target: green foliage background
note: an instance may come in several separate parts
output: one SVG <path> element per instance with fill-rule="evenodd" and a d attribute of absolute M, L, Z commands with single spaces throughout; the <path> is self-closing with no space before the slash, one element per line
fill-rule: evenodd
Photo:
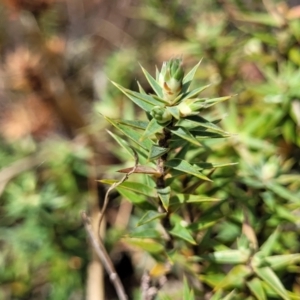
<path fill-rule="evenodd" d="M 218 223 L 205 231 L 201 250 L 206 252 L 237 248 L 236 243 L 246 225 L 244 215 L 247 210 L 249 227 L 253 229 L 260 248 L 275 231 L 277 236 L 269 251 L 271 255 L 299 254 L 300 158 L 300 21 L 299 6 L 277 1 L 190 1 L 184 2 L 147 0 L 122 5 L 116 2 L 104 1 L 100 4 L 89 1 L 69 7 L 67 2 L 43 1 L 50 4 L 45 10 L 26 5 L 26 1 L 1 2 L 1 22 L 0 48 L 3 55 L 0 68 L 2 80 L 1 90 L 0 195 L 0 299 L 85 299 L 87 268 L 91 257 L 80 215 L 81 210 L 93 211 L 97 203 L 101 203 L 103 186 L 93 187 L 95 180 L 103 177 L 120 178 L 115 170 L 132 165 L 132 161 L 109 136 L 104 129 L 113 130 L 99 113 L 110 117 L 130 119 L 145 118 L 107 79 L 137 91 L 136 79 L 151 92 L 139 68 L 138 61 L 153 74 L 156 66 L 173 56 L 183 56 L 186 70 L 203 58 L 201 65 L 195 77 L 195 86 L 212 84 L 205 92 L 208 97 L 238 94 L 228 102 L 220 105 L 210 112 L 211 116 L 222 118 L 221 127 L 234 135 L 230 138 L 211 142 L 210 150 L 199 153 L 204 159 L 220 163 L 237 162 L 237 166 L 218 169 L 213 175 L 213 184 L 202 187 L 201 194 L 222 199 L 217 210 Z M 145 208 L 134 209 L 127 224 L 120 229 L 114 221 L 120 199 L 114 199 L 108 213 L 107 248 L 113 252 L 120 252 L 120 238 L 133 229 Z M 275 271 L 289 293 L 290 299 L 300 299 L 299 255 Z M 200 276 L 207 294 L 218 285 L 230 269 L 226 263 L 224 268 L 211 264 L 211 275 L 219 271 L 220 276 Z M 236 282 L 243 270 L 237 270 L 238 276 L 231 276 L 221 287 L 226 290 L 236 289 L 236 296 L 227 299 L 255 299 L 247 289 L 239 289 L 245 282 Z M 182 298 L 182 291 L 189 293 L 181 284 L 175 292 L 173 287 L 167 285 L 160 295 L 161 299 Z M 33 84 L 27 72 L 28 68 L 42 81 L 41 88 Z M 51 111 L 40 122 L 27 124 L 29 118 L 37 119 L 42 110 Z M 282 299 L 267 288 L 269 299 Z M 183 267 L 174 270 L 174 275 L 181 279 Z M 138 281 L 141 270 L 138 265 L 134 273 Z M 26 119 L 19 109 L 26 106 Z M 46 91 L 52 96 L 49 103 L 45 95 Z M 207 222 L 214 220 L 214 216 L 207 216 Z M 133 290 L 138 290 L 138 284 L 132 284 Z M 100 193 L 98 198 L 94 196 L 95 189 Z M 66 103 L 65 110 L 58 103 Z"/>

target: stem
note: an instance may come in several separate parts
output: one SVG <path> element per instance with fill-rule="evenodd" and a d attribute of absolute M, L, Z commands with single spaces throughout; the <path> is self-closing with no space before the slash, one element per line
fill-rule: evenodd
<path fill-rule="evenodd" d="M 166 215 L 161 221 L 162 226 L 165 230 L 165 234 L 167 241 L 167 246 L 168 250 L 173 248 L 173 240 L 172 236 L 167 232 L 171 229 L 170 216 L 170 212 L 165 209 L 161 201 L 158 196 L 159 204 L 159 211 L 162 212 L 166 212 Z M 159 189 L 164 188 L 166 187 L 165 180 L 165 163 L 167 159 L 168 153 L 167 153 L 157 159 L 157 169 L 162 175 L 156 179 L 156 188 Z M 171 132 L 167 129 L 169 128 L 164 128 L 163 131 L 163 136 L 158 141 L 158 145 L 161 147 L 168 148 L 169 144 L 169 141 L 171 137 Z"/>

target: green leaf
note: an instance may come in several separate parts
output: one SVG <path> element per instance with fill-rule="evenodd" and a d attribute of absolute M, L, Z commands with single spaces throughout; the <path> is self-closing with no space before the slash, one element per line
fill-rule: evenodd
<path fill-rule="evenodd" d="M 178 222 L 176 222 L 175 227 L 170 231 L 168 232 L 172 235 L 180 238 L 190 243 L 191 244 L 196 245 L 196 243 L 192 236 L 190 232 L 187 228 L 183 226 Z"/>
<path fill-rule="evenodd" d="M 254 278 L 251 280 L 246 282 L 247 285 L 250 290 L 258 300 L 267 300 L 262 284 L 260 279 L 256 278 Z"/>
<path fill-rule="evenodd" d="M 161 233 L 157 230 L 153 228 L 145 228 L 142 226 L 143 227 L 138 227 L 133 230 L 129 233 L 129 237 L 132 238 L 141 238 L 139 239 L 145 238 L 156 239 L 160 239 L 161 237 Z"/>
<path fill-rule="evenodd" d="M 205 139 L 220 138 L 229 137 L 229 135 L 225 135 L 223 134 L 210 132 L 205 129 L 203 131 L 203 127 L 197 127 L 199 128 L 191 129 L 189 130 L 191 134 L 197 138 L 197 140 L 201 139 Z"/>
<path fill-rule="evenodd" d="M 260 248 L 260 252 L 266 257 L 270 255 L 271 255 L 273 248 L 274 250 L 274 245 L 275 245 L 280 235 L 280 233 L 279 226 L 268 238 Z"/>
<path fill-rule="evenodd" d="M 201 217 L 199 221 L 197 221 L 190 225 L 190 227 L 192 230 L 193 231 L 198 231 L 206 229 L 212 226 L 218 222 L 223 219 L 223 217 L 213 216 L 214 215 L 210 216 Z"/>
<path fill-rule="evenodd" d="M 287 269 L 288 267 L 298 263 L 299 261 L 300 263 L 300 254 L 287 254 L 285 255 L 278 255 L 266 257 L 264 260 L 268 265 L 270 267 L 274 270 Z"/>
<path fill-rule="evenodd" d="M 227 250 L 217 251 L 204 256 L 203 257 L 208 259 L 216 263 L 225 264 L 227 263 L 232 264 L 242 264 L 247 262 L 251 254 L 250 250 L 237 250 L 231 249 L 233 250 Z"/>
<path fill-rule="evenodd" d="M 170 193 L 171 191 L 170 186 L 168 186 L 164 188 L 157 188 L 157 192 L 160 199 L 166 211 L 168 211 L 169 204 L 170 198 Z"/>
<path fill-rule="evenodd" d="M 190 290 L 186 277 L 184 277 L 184 281 L 183 294 L 183 298 L 181 299 L 190 300 L 195 300 L 194 293 L 192 289 Z"/>
<path fill-rule="evenodd" d="M 203 196 L 198 195 L 184 194 L 176 193 L 176 195 L 172 196 L 170 199 L 170 206 L 183 205 L 181 204 L 188 203 L 194 203 L 211 202 L 215 202 L 220 200 L 220 199 Z"/>
<path fill-rule="evenodd" d="M 145 121 L 135 120 L 126 120 L 118 119 L 114 119 L 115 122 L 119 124 L 122 124 L 135 129 L 144 130 L 146 129 L 149 123 L 150 122 Z"/>
<path fill-rule="evenodd" d="M 212 273 L 214 274 L 209 273 L 207 274 L 199 275 L 199 277 L 200 281 L 205 283 L 214 288 L 223 280 L 225 276 L 223 274 L 217 273 Z M 220 300 L 223 300 L 223 298 L 220 298 Z"/>
<path fill-rule="evenodd" d="M 144 195 L 148 197 L 155 198 L 156 198 L 156 195 L 154 193 L 155 188 L 151 188 L 151 187 L 141 183 L 135 182 L 126 181 L 122 183 L 116 188 L 122 188 L 131 191 L 135 193 Z M 119 181 L 116 180 L 104 179 L 103 180 L 99 180 L 99 182 L 100 182 L 111 185 Z"/>
<path fill-rule="evenodd" d="M 142 239 L 136 238 L 124 238 L 124 241 L 129 244 L 135 246 L 136 246 L 150 253 L 157 254 L 155 253 L 160 253 L 164 252 L 165 248 L 162 244 L 155 241 L 151 239 L 147 239 L 143 238 Z"/>
<path fill-rule="evenodd" d="M 166 109 L 176 120 L 179 120 L 180 118 L 180 112 L 178 108 L 178 106 L 167 106 Z"/>
<path fill-rule="evenodd" d="M 146 94 L 145 90 L 143 88 L 137 80 L 137 82 L 140 94 L 141 93 L 142 94 Z"/>
<path fill-rule="evenodd" d="M 220 290 L 218 291 L 216 291 L 212 296 L 210 299 L 211 300 L 223 300 L 222 291 Z"/>
<path fill-rule="evenodd" d="M 160 147 L 154 144 L 151 148 L 149 154 L 149 158 L 148 156 L 149 161 L 151 161 L 160 157 L 165 154 L 169 152 L 169 150 L 171 149 L 167 148 Z"/>
<path fill-rule="evenodd" d="M 119 137 L 110 131 L 108 130 L 106 130 L 122 148 L 126 150 L 126 151 L 131 157 L 132 158 L 134 159 L 135 157 L 132 150 L 128 144 L 125 140 Z"/>
<path fill-rule="evenodd" d="M 174 128 L 176 129 L 170 130 L 174 135 L 178 136 L 183 139 L 189 141 L 191 143 L 201 147 L 202 146 L 200 142 L 186 129 L 183 127 L 176 127 Z"/>
<path fill-rule="evenodd" d="M 289 300 L 290 299 L 281 281 L 280 280 L 270 267 L 263 267 L 261 268 L 254 268 L 254 272 L 269 285 L 271 289 L 272 289 L 280 296 L 285 300 Z"/>
<path fill-rule="evenodd" d="M 223 298 L 222 300 L 227 300 L 236 299 L 234 298 L 235 294 L 235 290 L 232 291 Z"/>
<path fill-rule="evenodd" d="M 148 125 L 143 134 L 141 138 L 142 141 L 144 139 L 150 137 L 156 133 L 162 130 L 164 127 L 159 124 L 155 118 L 153 118 L 148 124 Z"/>
<path fill-rule="evenodd" d="M 277 182 L 268 182 L 266 185 L 268 189 L 269 189 L 279 196 L 287 200 L 293 202 L 297 202 L 295 203 L 300 204 L 299 195 L 296 194 L 298 193 L 293 193 L 281 185 L 276 183 Z"/>
<path fill-rule="evenodd" d="M 240 288 L 243 286 L 246 279 L 251 273 L 252 272 L 251 268 L 245 265 L 240 264 L 240 265 L 235 266 L 228 272 L 224 278 L 215 288 L 217 290 L 227 289 L 232 288 Z"/>
<path fill-rule="evenodd" d="M 147 211 L 145 215 L 141 218 L 137 224 L 137 226 L 140 226 L 148 223 L 154 221 L 152 220 L 160 219 L 164 218 L 166 215 L 166 213 L 160 213 L 156 211 L 150 211 L 152 210 L 148 211 Z"/>
<path fill-rule="evenodd" d="M 186 99 L 188 99 L 192 98 L 206 89 L 212 85 L 207 85 L 202 87 L 201 87 L 193 90 L 183 95 L 182 99 L 180 100 L 182 101 Z"/>
<path fill-rule="evenodd" d="M 190 85 L 200 64 L 202 60 L 202 58 L 190 71 L 183 79 L 183 85 L 182 89 L 183 93 L 184 93 L 188 92 Z"/>
<path fill-rule="evenodd" d="M 203 162 L 199 162 L 197 163 L 193 163 L 193 166 L 195 166 L 201 170 L 208 169 L 212 169 L 217 168 L 230 166 L 237 165 L 237 163 L 215 163 Z"/>
<path fill-rule="evenodd" d="M 157 95 L 158 96 L 161 98 L 163 98 L 163 93 L 162 89 L 159 84 L 148 72 L 148 71 L 141 66 L 141 68 L 147 80 Z"/>
<path fill-rule="evenodd" d="M 143 94 L 127 89 L 116 83 L 112 81 L 113 84 L 130 99 L 137 105 L 145 111 L 149 112 L 151 111 L 153 107 L 158 105 L 160 106 L 164 103 L 162 100 L 160 101 L 156 98 L 154 98 L 149 95 Z"/>
<path fill-rule="evenodd" d="M 144 195 L 141 195 L 131 191 L 127 189 L 121 188 L 119 185 L 116 189 L 123 197 L 132 203 L 137 205 L 145 202 L 145 198 Z"/>
<path fill-rule="evenodd" d="M 204 107 L 207 108 L 208 108 L 216 104 L 223 102 L 232 98 L 232 96 L 223 96 L 225 97 L 221 97 L 209 99 L 206 100 L 205 103 Z"/>
<path fill-rule="evenodd" d="M 199 116 L 189 116 L 185 118 L 186 119 L 179 124 L 184 127 L 189 124 L 185 124 L 189 122 L 191 123 L 194 124 L 199 127 L 200 126 L 214 132 L 222 134 L 226 136 L 230 136 L 230 134 L 219 127 L 213 123 L 210 122 Z"/>
<path fill-rule="evenodd" d="M 120 124 L 119 122 L 109 118 L 110 117 L 106 117 L 104 118 L 108 121 L 115 127 L 122 132 L 122 133 L 133 141 L 144 149 L 149 151 L 153 143 L 150 139 L 144 139 L 142 142 L 141 139 L 141 134 L 135 130 L 134 130 L 129 127 L 125 125 Z"/>
<path fill-rule="evenodd" d="M 276 18 L 272 14 L 262 13 L 257 12 L 253 13 L 248 12 L 247 14 L 239 12 L 235 17 L 235 21 L 236 20 L 244 22 L 256 23 L 258 24 L 271 26 L 275 27 L 279 27 L 281 26 L 280 21 Z"/>
<path fill-rule="evenodd" d="M 211 181 L 210 179 L 198 171 L 197 168 L 194 167 L 186 161 L 185 160 L 177 159 L 171 159 L 165 163 L 165 166 L 169 167 L 176 170 L 186 173 L 207 181 Z"/>

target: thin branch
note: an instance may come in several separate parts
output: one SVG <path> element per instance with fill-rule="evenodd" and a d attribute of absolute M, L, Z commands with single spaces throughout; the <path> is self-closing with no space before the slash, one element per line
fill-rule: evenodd
<path fill-rule="evenodd" d="M 90 240 L 93 247 L 95 251 L 103 265 L 105 269 L 108 274 L 111 281 L 114 286 L 117 293 L 119 299 L 122 300 L 128 300 L 125 290 L 120 279 L 106 250 L 101 240 L 97 239 L 93 232 L 91 224 L 89 219 L 85 212 L 82 212 L 82 219 L 84 223 L 85 228 Z"/>
<path fill-rule="evenodd" d="M 109 195 L 111 191 L 128 179 L 129 176 L 135 172 L 139 162 L 139 159 L 137 154 L 135 150 L 131 147 L 132 150 L 134 154 L 135 160 L 135 164 L 131 171 L 125 174 L 125 175 L 120 181 L 113 183 L 107 191 L 105 195 L 103 206 L 100 212 L 100 216 L 98 226 L 98 234 L 100 238 L 99 232 L 101 224 L 109 201 Z"/>

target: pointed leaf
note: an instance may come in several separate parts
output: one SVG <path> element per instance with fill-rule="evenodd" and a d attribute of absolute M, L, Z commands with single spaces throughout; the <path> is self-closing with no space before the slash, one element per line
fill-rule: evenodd
<path fill-rule="evenodd" d="M 157 120 L 153 118 L 148 124 L 148 125 L 143 134 L 141 138 L 142 140 L 146 138 L 150 137 L 156 133 L 163 130 L 161 129 L 165 128 L 159 124 L 158 124 Z"/>
<path fill-rule="evenodd" d="M 215 290 L 219 290 L 233 288 L 239 288 L 243 286 L 246 280 L 246 279 L 252 272 L 251 268 L 245 265 L 240 264 L 240 265 L 235 266 L 228 272 L 224 278 L 215 288 Z"/>
<path fill-rule="evenodd" d="M 169 204 L 170 198 L 170 194 L 171 190 L 169 186 L 168 186 L 164 188 L 157 188 L 157 192 L 160 199 L 166 211 L 168 211 Z"/>
<path fill-rule="evenodd" d="M 174 206 L 179 205 L 179 206 L 185 203 L 194 203 L 211 202 L 215 202 L 220 200 L 220 199 L 203 196 L 198 195 L 184 194 L 176 193 L 176 195 L 172 196 L 170 199 L 170 206 Z"/>
<path fill-rule="evenodd" d="M 118 119 L 114 119 L 115 122 L 119 124 L 122 124 L 135 129 L 144 130 L 146 129 L 149 123 L 150 122 L 145 121 L 135 120 L 126 120 Z"/>
<path fill-rule="evenodd" d="M 148 72 L 148 71 L 141 66 L 141 68 L 147 80 L 157 95 L 158 96 L 161 98 L 163 98 L 163 93 L 162 89 L 159 84 Z"/>
<path fill-rule="evenodd" d="M 135 157 L 132 150 L 128 144 L 125 140 L 119 137 L 110 131 L 108 130 L 106 130 L 117 142 L 121 147 L 125 149 L 128 154 L 134 159 Z"/>
<path fill-rule="evenodd" d="M 182 99 L 180 100 L 183 101 L 185 99 L 189 99 L 194 97 L 212 85 L 205 85 L 207 86 L 200 87 L 189 92 L 183 95 Z"/>
<path fill-rule="evenodd" d="M 217 251 L 202 257 L 209 259 L 211 261 L 222 264 L 227 264 L 225 263 L 234 264 L 242 264 L 247 262 L 251 254 L 250 250 L 241 250 L 229 249 L 231 250 L 227 250 Z"/>
<path fill-rule="evenodd" d="M 283 298 L 283 299 L 288 300 L 290 299 L 285 289 L 280 280 L 270 267 L 265 267 L 261 268 L 254 268 L 255 273 L 269 285 L 271 289 L 273 289 L 277 294 Z"/>
<path fill-rule="evenodd" d="M 151 239 L 147 239 L 131 238 L 124 238 L 123 240 L 130 245 L 138 247 L 150 253 L 159 253 L 164 252 L 165 248 L 162 244 L 155 241 Z"/>
<path fill-rule="evenodd" d="M 156 70 L 155 74 L 156 72 L 156 81 L 158 82 L 159 81 L 159 77 L 160 73 L 156 65 L 155 67 L 155 72 Z"/>
<path fill-rule="evenodd" d="M 250 290 L 257 299 L 258 300 L 267 300 L 265 293 L 265 292 L 262 285 L 261 280 L 257 278 L 253 278 L 252 280 L 246 282 L 247 285 Z"/>
<path fill-rule="evenodd" d="M 151 161 L 160 157 L 165 154 L 169 152 L 169 150 L 171 149 L 167 148 L 160 147 L 154 144 L 151 148 L 149 154 L 149 158 L 148 156 L 149 161 Z"/>
<path fill-rule="evenodd" d="M 169 130 L 175 135 L 178 136 L 183 139 L 189 141 L 189 142 L 198 146 L 202 146 L 200 142 L 186 129 L 183 127 L 177 127 L 173 130 Z"/>
<path fill-rule="evenodd" d="M 183 172 L 194 176 L 207 181 L 211 181 L 210 179 L 198 171 L 197 168 L 194 167 L 186 161 L 185 160 L 175 159 L 171 159 L 165 163 L 166 166 Z"/>
<path fill-rule="evenodd" d="M 181 223 L 177 222 L 175 225 L 175 227 L 170 231 L 168 232 L 172 235 L 180 238 L 190 243 L 191 244 L 196 245 L 196 243 L 191 234 L 189 230 L 185 227 L 179 224 Z"/>
<path fill-rule="evenodd" d="M 195 300 L 194 294 L 192 289 L 190 289 L 187 281 L 186 277 L 184 277 L 184 281 L 183 294 L 183 298 L 181 299 L 190 300 Z"/>
<path fill-rule="evenodd" d="M 156 198 L 156 196 L 154 192 L 155 191 L 154 188 L 151 187 L 141 183 L 135 182 L 125 181 L 118 186 L 118 188 L 121 188 L 126 189 L 135 193 L 144 195 L 148 197 L 155 198 Z M 115 180 L 104 179 L 98 181 L 103 183 L 111 185 L 119 181 Z"/>
<path fill-rule="evenodd" d="M 260 248 L 260 252 L 266 257 L 271 255 L 275 245 L 280 235 L 280 231 L 278 226 L 277 228 L 268 238 Z"/>
<path fill-rule="evenodd" d="M 225 134 L 226 136 L 231 135 L 213 123 L 210 122 L 199 116 L 187 116 L 184 121 L 180 123 L 181 126 L 185 126 L 185 125 L 188 121 L 194 123 L 199 127 L 200 126 L 209 130 L 216 133 Z"/>
<path fill-rule="evenodd" d="M 198 163 L 194 163 L 193 166 L 194 166 L 200 169 L 200 170 L 209 169 L 224 167 L 230 166 L 237 165 L 237 163 L 212 163 L 204 162 L 200 162 Z"/>
<path fill-rule="evenodd" d="M 199 277 L 200 281 L 205 283 L 210 286 L 214 288 L 225 278 L 224 274 L 218 273 L 212 273 L 214 274 L 209 273 L 207 274 L 203 274 L 199 275 Z M 220 300 L 223 300 L 223 298 L 220 298 Z M 219 290 L 218 292 L 220 292 Z"/>
<path fill-rule="evenodd" d="M 160 213 L 156 211 L 147 211 L 145 215 L 141 218 L 137 224 L 137 226 L 140 226 L 148 223 L 154 221 L 152 220 L 160 219 L 164 218 L 166 215 L 166 213 Z"/>
<path fill-rule="evenodd" d="M 180 112 L 178 108 L 178 106 L 167 106 L 166 109 L 176 120 L 179 120 L 180 118 Z"/>
<path fill-rule="evenodd" d="M 145 203 L 145 196 L 140 194 L 138 194 L 127 189 L 123 188 L 119 186 L 115 188 L 122 196 L 123 197 L 130 202 L 136 205 L 143 203 Z"/>
<path fill-rule="evenodd" d="M 151 140 L 147 139 L 146 139 L 142 141 L 140 140 L 141 136 L 141 134 L 135 130 L 125 125 L 123 125 L 114 120 L 109 118 L 110 117 L 106 117 L 104 118 L 108 121 L 115 127 L 119 130 L 126 136 L 136 143 L 144 149 L 149 151 L 153 143 Z"/>
<path fill-rule="evenodd" d="M 202 58 L 190 71 L 183 79 L 183 85 L 182 89 L 183 93 L 186 93 L 189 89 L 191 83 L 200 64 L 202 60 Z"/>
<path fill-rule="evenodd" d="M 199 127 L 199 128 L 189 130 L 191 134 L 197 138 L 197 140 L 219 138 L 223 138 L 230 137 L 230 135 L 226 135 L 218 133 L 212 132 L 207 131 L 207 129 L 203 129 L 203 127 Z"/>
<path fill-rule="evenodd" d="M 137 80 L 137 82 L 140 94 L 141 93 L 142 94 L 146 94 L 145 90 L 143 88 Z"/>
<path fill-rule="evenodd" d="M 160 101 L 154 98 L 149 95 L 143 94 L 136 92 L 130 90 L 125 88 L 118 84 L 112 81 L 113 84 L 130 99 L 137 105 L 147 112 L 150 112 L 154 106 L 159 105 L 161 105 L 165 102 L 161 101 Z"/>
<path fill-rule="evenodd" d="M 235 290 L 232 291 L 223 298 L 222 300 L 227 300 L 236 299 L 234 298 L 235 294 Z"/>
<path fill-rule="evenodd" d="M 209 99 L 206 100 L 204 106 L 206 108 L 208 108 L 212 106 L 221 102 L 223 102 L 232 98 L 232 96 L 223 96 L 225 97 L 221 97 Z"/>
<path fill-rule="evenodd" d="M 299 195 L 296 194 L 298 193 L 293 193 L 281 185 L 275 182 L 268 182 L 266 185 L 269 189 L 279 196 L 289 201 L 294 202 L 298 204 L 300 204 Z"/>
<path fill-rule="evenodd" d="M 212 296 L 210 299 L 211 300 L 223 300 L 222 291 L 220 290 L 218 291 L 216 291 Z"/>
<path fill-rule="evenodd" d="M 285 255 L 278 255 L 266 257 L 265 260 L 270 268 L 274 269 L 272 270 L 286 269 L 290 266 L 291 266 L 299 262 L 300 262 L 300 254 L 287 254 Z"/>
<path fill-rule="evenodd" d="M 129 237 L 132 238 L 145 238 L 156 239 L 160 239 L 161 237 L 161 233 L 157 230 L 153 228 L 150 228 L 138 227 L 134 229 L 129 233 Z"/>

